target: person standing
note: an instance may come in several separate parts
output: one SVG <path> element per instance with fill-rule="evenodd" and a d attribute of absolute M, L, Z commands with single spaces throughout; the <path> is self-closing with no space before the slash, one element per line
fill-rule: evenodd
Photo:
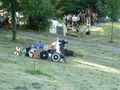
<path fill-rule="evenodd" d="M 86 18 L 86 26 L 84 30 L 83 29 L 83 34 L 85 31 L 86 35 L 90 35 L 90 29 L 91 23 L 91 19 L 90 15 L 87 15 Z"/>
<path fill-rule="evenodd" d="M 77 19 L 76 15 L 73 15 L 72 20 L 72 26 L 75 27 L 76 27 L 77 23 Z"/>
<path fill-rule="evenodd" d="M 67 26 L 67 16 L 65 14 L 63 19 L 66 26 Z"/>
<path fill-rule="evenodd" d="M 91 21 L 91 16 L 89 15 L 87 15 L 86 20 L 86 25 L 87 23 L 86 27 L 87 27 L 86 35 L 90 35 L 90 31 Z"/>
<path fill-rule="evenodd" d="M 68 15 L 67 16 L 67 27 L 68 29 L 72 28 L 72 15 L 70 14 Z"/>

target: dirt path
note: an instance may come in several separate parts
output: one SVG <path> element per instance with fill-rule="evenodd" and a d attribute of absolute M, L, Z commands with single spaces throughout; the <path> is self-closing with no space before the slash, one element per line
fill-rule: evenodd
<path fill-rule="evenodd" d="M 120 52 L 120 48 L 109 45 L 106 45 L 98 43 L 93 43 L 85 42 L 77 40 L 74 40 L 65 38 L 61 38 L 59 39 L 63 39 L 69 42 L 69 44 L 79 46 L 79 45 L 84 46 L 94 47 L 99 48 L 105 50 L 116 52 L 120 53 L 118 52 Z M 17 33 L 18 35 L 29 36 L 37 38 L 42 38 L 43 39 L 55 41 L 57 37 L 55 36 L 49 36 L 51 35 L 47 36 L 41 35 L 36 33 L 26 32 L 22 32 L 20 31 Z"/>
<path fill-rule="evenodd" d="M 109 45 L 106 45 L 98 43 L 94 43 L 90 42 L 92 43 L 88 42 L 84 42 L 79 40 L 75 40 L 74 38 L 74 40 L 72 39 L 64 38 L 60 37 L 59 39 L 65 40 L 69 42 L 69 44 L 79 46 L 84 46 L 95 47 L 101 49 L 115 52 L 120 53 L 120 48 L 118 47 L 113 46 Z M 20 31 L 16 33 L 19 35 L 28 36 L 38 38 L 47 39 L 45 40 L 55 41 L 57 37 L 58 36 L 50 36 L 52 35 L 47 36 L 39 34 L 32 32 L 26 32 Z M 9 32 L 3 31 L 6 33 L 12 33 L 10 30 Z"/>

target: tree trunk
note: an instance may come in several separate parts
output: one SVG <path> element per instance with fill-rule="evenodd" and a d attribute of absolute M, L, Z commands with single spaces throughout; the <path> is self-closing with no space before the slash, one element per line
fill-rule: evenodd
<path fill-rule="evenodd" d="M 13 38 L 12 39 L 13 41 L 16 40 L 16 30 L 15 32 L 16 26 L 15 17 L 15 13 L 14 9 L 13 9 L 12 14 L 12 20 L 13 32 Z M 11 8 L 13 8 L 15 7 L 12 5 L 13 7 Z"/>
<path fill-rule="evenodd" d="M 109 42 L 113 42 L 113 22 L 112 20 L 112 25 L 111 36 L 111 41 Z"/>

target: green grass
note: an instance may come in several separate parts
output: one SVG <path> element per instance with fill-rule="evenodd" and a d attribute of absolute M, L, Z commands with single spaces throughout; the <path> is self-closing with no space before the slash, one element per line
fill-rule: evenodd
<path fill-rule="evenodd" d="M 96 26 L 94 26 L 90 27 L 91 33 L 92 34 L 88 37 L 84 36 L 83 38 L 80 38 L 80 40 L 88 41 L 97 42 L 105 44 L 109 42 L 107 41 L 110 41 L 111 33 L 111 23 L 108 23 L 104 24 L 99 24 Z M 120 31 L 120 27 L 119 23 L 115 23 L 114 26 L 114 33 L 113 38 L 114 42 L 120 44 L 120 33 L 119 35 Z"/>
<path fill-rule="evenodd" d="M 66 63 L 58 63 L 46 60 L 36 59 L 33 59 L 28 57 L 17 56 L 13 54 L 14 50 L 15 47 L 19 45 L 20 46 L 25 47 L 33 42 L 37 42 L 41 41 L 46 43 L 50 43 L 50 41 L 44 39 L 40 39 L 31 37 L 23 36 L 19 35 L 17 41 L 11 41 L 13 35 L 0 32 L 0 90 L 119 90 L 120 86 L 119 87 L 120 79 L 120 54 L 117 52 L 113 52 L 108 50 L 104 50 L 100 48 L 96 47 L 89 46 L 81 46 L 67 45 L 66 48 L 73 50 L 80 56 L 74 57 L 67 57 L 66 59 Z M 95 31 L 93 36 L 78 38 L 79 39 L 89 43 L 89 42 L 102 43 L 108 44 L 106 42 L 109 38 L 107 40 L 107 33 L 105 29 L 106 35 L 102 35 L 105 36 L 101 38 L 99 34 Z M 93 28 L 98 29 L 98 32 L 103 32 L 105 28 L 107 29 L 108 24 L 103 28 L 98 26 Z M 119 41 L 120 40 L 115 39 L 118 41 L 113 44 L 110 45 L 112 46 L 118 46 Z M 34 71 L 34 60 L 35 60 L 36 65 L 36 69 Z M 116 28 L 119 28 L 119 25 L 116 24 Z M 120 34 L 117 34 L 117 39 L 119 35 Z M 75 39 L 77 38 L 73 38 L 71 39 Z M 101 41 L 99 40 L 103 40 L 103 42 Z"/>
<path fill-rule="evenodd" d="M 25 72 L 29 73 L 33 75 L 42 75 L 45 76 L 50 77 L 52 76 L 40 70 L 35 70 L 31 69 L 33 70 L 27 69 Z"/>
<path fill-rule="evenodd" d="M 70 32 L 70 34 L 73 34 L 74 36 L 74 34 L 78 36 L 76 39 L 76 37 L 64 36 L 56 34 L 57 35 L 52 34 L 50 35 L 57 36 L 67 38 L 75 40 L 79 40 L 85 42 L 98 43 L 105 44 L 109 44 L 114 46 L 119 47 L 120 41 L 120 27 L 119 23 L 114 23 L 114 30 L 113 39 L 114 43 L 109 43 L 111 35 L 111 23 L 101 23 L 95 26 L 91 26 L 90 28 L 91 32 L 91 35 L 90 36 L 86 36 L 84 33 L 81 37 L 81 33 L 74 32 Z M 86 26 L 81 26 L 81 30 L 83 30 L 85 27 Z M 48 33 L 44 34 L 47 35 L 48 35 Z"/>

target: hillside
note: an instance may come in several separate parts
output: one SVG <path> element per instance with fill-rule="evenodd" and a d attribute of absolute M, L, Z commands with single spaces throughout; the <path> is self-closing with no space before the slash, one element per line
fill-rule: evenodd
<path fill-rule="evenodd" d="M 65 63 L 57 63 L 47 60 L 48 61 L 29 58 L 27 57 L 17 56 L 13 54 L 14 50 L 15 47 L 19 45 L 22 46 L 26 46 L 32 43 L 33 42 L 37 42 L 41 41 L 43 43 L 52 43 L 49 40 L 30 36 L 27 36 L 19 34 L 17 38 L 19 39 L 16 41 L 11 41 L 11 37 L 12 37 L 11 33 L 1 32 L 0 30 L 0 90 L 119 90 L 120 88 L 120 84 L 119 86 L 120 80 L 120 53 L 116 50 L 113 51 L 114 48 L 112 49 L 106 49 L 92 45 L 85 45 L 83 44 L 77 45 L 70 43 L 65 47 L 75 51 L 75 53 L 79 56 L 73 57 L 67 57 Z M 109 31 L 106 31 L 111 27 L 107 27 L 110 25 L 107 25 L 101 29 L 100 27 L 92 27 L 93 35 L 80 39 L 82 41 L 89 43 L 93 43 L 95 44 L 97 43 L 108 46 L 108 43 L 104 43 L 108 40 L 108 38 L 106 39 L 107 36 Z M 120 29 L 119 25 L 117 23 L 116 28 L 115 35 L 115 43 L 109 45 L 112 47 L 114 47 L 120 49 L 120 38 L 118 32 L 120 32 L 118 29 Z M 34 60 L 36 64 L 36 71 L 34 71 Z M 80 40 L 78 39 L 74 38 L 70 38 L 73 40 Z"/>

